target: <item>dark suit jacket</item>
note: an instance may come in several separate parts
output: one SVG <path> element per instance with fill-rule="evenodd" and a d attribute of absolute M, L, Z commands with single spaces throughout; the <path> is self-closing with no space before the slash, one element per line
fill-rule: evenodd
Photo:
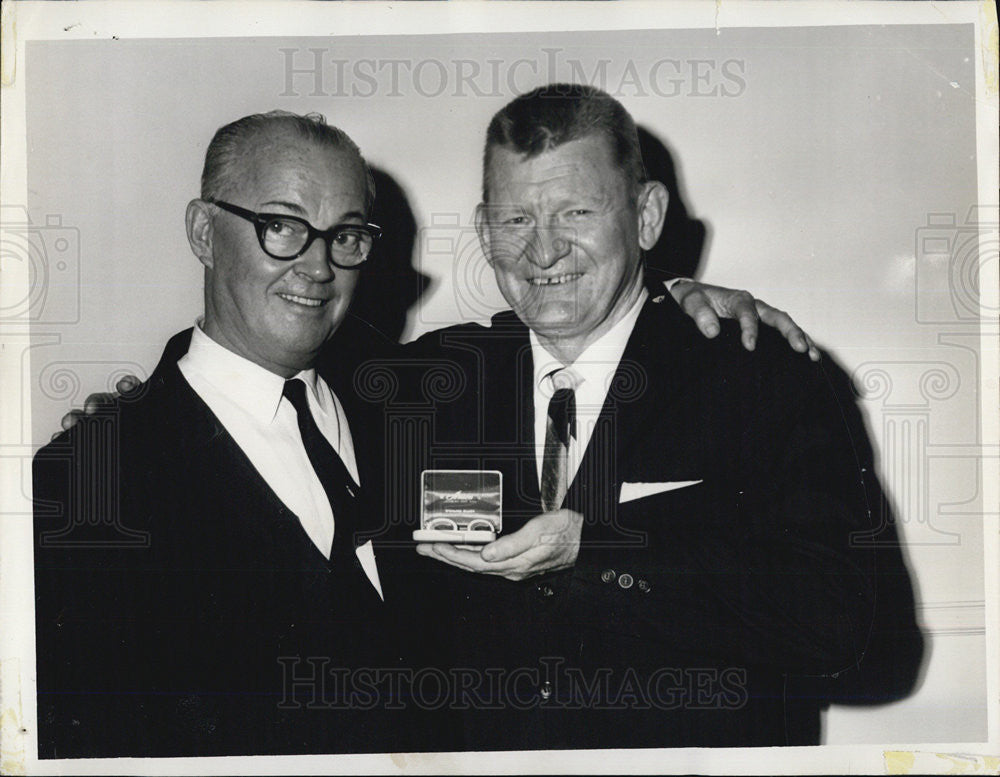
<path fill-rule="evenodd" d="M 40 753 L 41 757 L 146 756 L 410 750 L 404 737 L 413 728 L 371 681 L 344 685 L 345 673 L 360 668 L 391 669 L 400 665 L 400 644 L 394 620 L 370 585 L 350 581 L 314 547 L 295 516 L 281 503 L 225 429 L 180 374 L 175 361 L 187 350 L 190 331 L 173 338 L 154 374 L 135 396 L 80 424 L 41 450 L 34 461 L 36 608 Z M 378 501 L 382 492 L 382 435 L 371 431 L 381 419 L 353 397 L 349 371 L 330 363 L 320 370 L 342 401 L 351 423 L 364 495 Z M 389 557 L 376 550 L 385 597 L 394 597 Z M 359 530 L 378 533 L 382 507 L 367 507 Z"/>
<path fill-rule="evenodd" d="M 819 742 L 819 711 L 832 697 L 871 702 L 895 698 L 911 687 L 922 655 L 910 584 L 872 466 L 872 452 L 853 398 L 833 389 L 829 363 L 814 365 L 771 332 L 762 331 L 755 353 L 744 352 L 732 321 L 715 340 L 705 340 L 668 295 L 647 301 L 632 334 L 592 439 L 564 505 L 585 515 L 579 556 L 573 569 L 519 583 L 429 563 L 423 573 L 437 591 L 450 593 L 450 634 L 437 648 L 437 660 L 452 673 L 454 704 L 462 713 L 465 749 L 483 749 L 805 744 Z M 491 329 L 472 325 L 440 330 L 411 345 L 386 412 L 413 444 L 405 458 L 413 472 L 399 480 L 416 484 L 420 468 L 501 470 L 505 534 L 541 512 L 533 441 L 532 362 L 527 329 L 511 312 L 494 317 Z M 622 484 L 700 481 L 696 484 L 621 503 Z M 398 490 L 394 512 L 417 517 L 415 494 Z"/>

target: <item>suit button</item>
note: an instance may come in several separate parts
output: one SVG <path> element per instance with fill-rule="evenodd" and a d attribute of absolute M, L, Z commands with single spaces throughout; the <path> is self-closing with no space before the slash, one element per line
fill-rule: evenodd
<path fill-rule="evenodd" d="M 608 583 L 612 582 L 615 579 L 616 575 L 615 571 L 611 569 L 605 569 L 601 574 L 601 578 L 603 582 Z"/>
<path fill-rule="evenodd" d="M 541 585 L 537 587 L 539 592 L 543 597 L 550 597 L 554 595 L 554 590 L 548 585 Z"/>
<path fill-rule="evenodd" d="M 539 691 L 540 695 L 543 700 L 547 700 L 551 697 L 552 693 L 552 685 L 547 681 L 542 684 Z"/>
<path fill-rule="evenodd" d="M 627 573 L 623 573 L 618 579 L 618 585 L 623 589 L 628 589 L 632 587 L 634 581 L 632 576 Z"/>
<path fill-rule="evenodd" d="M 643 579 L 638 579 L 637 584 L 638 590 L 644 593 L 648 593 L 651 589 L 651 586 L 649 582 Z"/>

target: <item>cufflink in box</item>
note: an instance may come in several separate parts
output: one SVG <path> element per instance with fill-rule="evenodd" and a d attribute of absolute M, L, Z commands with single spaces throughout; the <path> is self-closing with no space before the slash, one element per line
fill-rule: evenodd
<path fill-rule="evenodd" d="M 422 473 L 421 528 L 413 532 L 413 539 L 418 542 L 445 542 L 463 544 L 484 544 L 494 541 L 501 530 L 502 474 L 498 471 L 464 470 L 427 470 Z"/>

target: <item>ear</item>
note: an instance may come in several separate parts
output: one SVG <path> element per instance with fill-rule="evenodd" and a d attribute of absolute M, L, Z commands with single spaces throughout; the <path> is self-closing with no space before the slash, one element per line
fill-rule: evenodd
<path fill-rule="evenodd" d="M 663 228 L 669 197 L 666 187 L 658 181 L 649 181 L 643 184 L 638 199 L 638 227 L 639 243 L 641 248 L 648 251 L 654 247 L 659 238 Z"/>
<path fill-rule="evenodd" d="M 187 236 L 192 252 L 206 268 L 212 268 L 214 260 L 213 243 L 213 215 L 210 204 L 200 199 L 194 199 L 187 205 L 185 221 Z"/>
<path fill-rule="evenodd" d="M 486 211 L 487 207 L 485 203 L 481 202 L 476 206 L 475 217 L 475 226 L 483 252 L 488 263 L 492 266 L 492 254 L 490 247 L 489 231 L 486 223 L 487 219 Z"/>

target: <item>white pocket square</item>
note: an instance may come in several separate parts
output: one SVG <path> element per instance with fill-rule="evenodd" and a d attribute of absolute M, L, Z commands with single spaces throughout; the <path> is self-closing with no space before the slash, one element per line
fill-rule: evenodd
<path fill-rule="evenodd" d="M 623 503 L 649 496 L 694 485 L 701 483 L 704 480 L 693 480 L 689 481 L 655 482 L 640 482 L 634 483 L 622 482 L 619 503 Z"/>

